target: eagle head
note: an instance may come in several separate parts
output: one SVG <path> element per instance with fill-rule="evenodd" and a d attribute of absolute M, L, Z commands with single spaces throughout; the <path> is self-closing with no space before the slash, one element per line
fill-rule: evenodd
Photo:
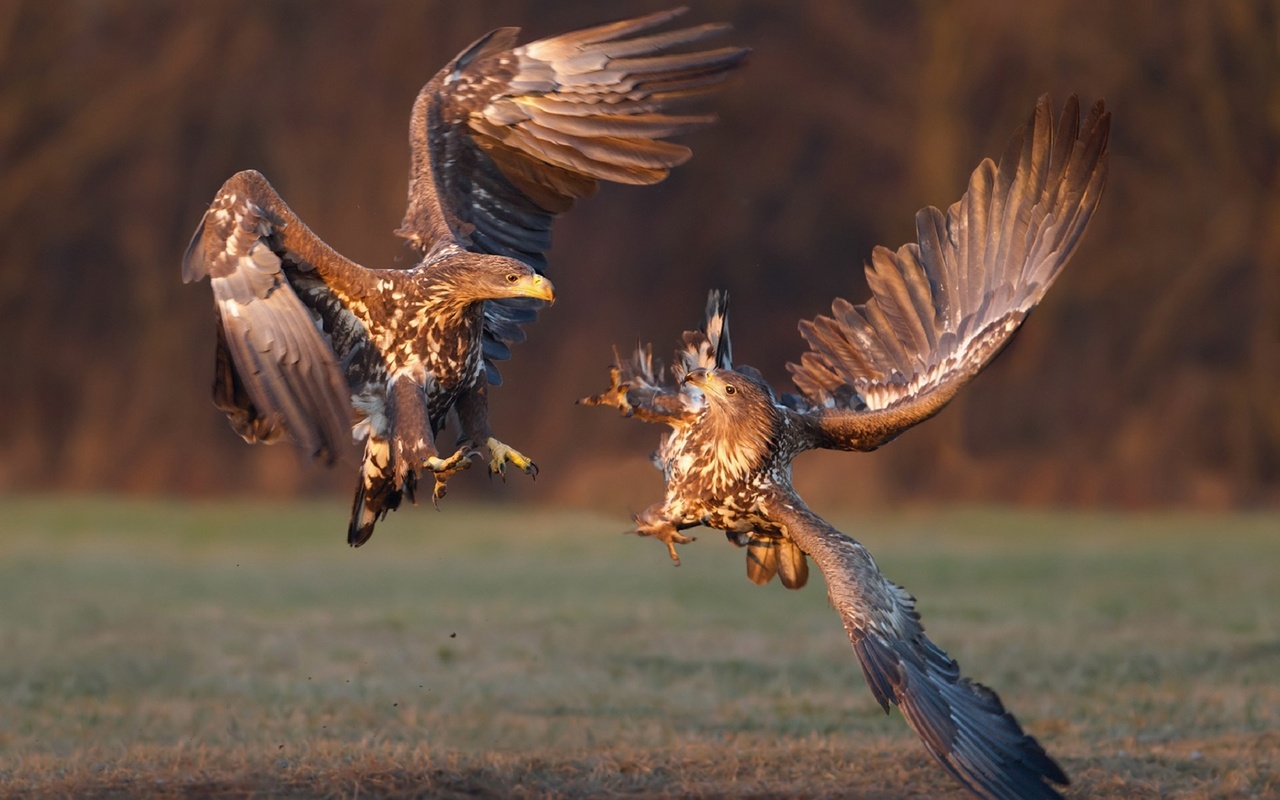
<path fill-rule="evenodd" d="M 754 372 L 720 369 L 694 369 L 683 380 L 685 391 L 693 391 L 701 395 L 703 411 L 698 424 L 705 429 L 714 445 L 715 472 L 727 480 L 741 480 L 765 466 L 773 450 L 780 419 L 771 388 Z"/>
<path fill-rule="evenodd" d="M 706 399 L 708 407 L 714 407 L 729 415 L 759 414 L 771 418 L 776 415 L 774 396 L 772 391 L 755 370 L 744 368 L 739 370 L 699 368 L 689 371 L 683 379 L 684 384 L 702 393 Z"/>
<path fill-rule="evenodd" d="M 448 277 L 454 291 L 473 302 L 511 298 L 530 298 L 554 303 L 554 288 L 551 282 L 527 264 L 514 258 L 481 254 L 467 253 L 463 257 L 452 259 L 445 269 L 451 273 Z"/>

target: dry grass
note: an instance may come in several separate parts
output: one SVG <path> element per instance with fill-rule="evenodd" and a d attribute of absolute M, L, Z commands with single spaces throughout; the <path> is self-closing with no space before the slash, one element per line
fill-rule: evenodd
<path fill-rule="evenodd" d="M 963 796 L 923 752 L 897 714 L 884 718 L 870 697 L 820 585 L 797 593 L 747 584 L 739 552 L 708 530 L 672 570 L 659 546 L 618 535 L 621 519 L 514 509 L 399 512 L 359 552 L 346 549 L 339 505 L 137 504 L 100 500 L 0 499 L 0 705 L 0 796 L 137 797 L 785 796 L 898 798 Z M 1072 797 L 1280 797 L 1280 540 L 1275 517 L 1136 517 L 954 512 L 834 520 L 872 547 L 886 572 L 918 593 L 930 633 L 974 676 L 992 686 L 1074 777 Z"/>

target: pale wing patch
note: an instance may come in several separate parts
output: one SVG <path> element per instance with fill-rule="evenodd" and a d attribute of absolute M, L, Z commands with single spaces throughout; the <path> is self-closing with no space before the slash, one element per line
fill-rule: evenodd
<path fill-rule="evenodd" d="M 247 197 L 226 190 L 219 194 L 194 237 L 184 262 L 184 276 L 189 280 L 208 275 L 235 370 L 257 414 L 270 428 L 281 424 L 302 448 L 317 458 L 331 462 L 344 446 L 352 420 L 349 390 L 334 354 L 315 318 L 291 287 L 283 271 L 283 260 L 269 243 L 274 231 L 274 215 Z"/>

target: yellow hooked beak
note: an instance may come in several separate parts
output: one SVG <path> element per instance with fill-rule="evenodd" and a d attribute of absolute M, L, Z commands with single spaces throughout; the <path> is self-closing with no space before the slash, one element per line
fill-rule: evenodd
<path fill-rule="evenodd" d="M 535 274 L 531 276 L 523 276 L 513 285 L 513 295 L 531 297 L 554 303 L 555 297 L 554 288 L 551 282 L 541 275 Z"/>

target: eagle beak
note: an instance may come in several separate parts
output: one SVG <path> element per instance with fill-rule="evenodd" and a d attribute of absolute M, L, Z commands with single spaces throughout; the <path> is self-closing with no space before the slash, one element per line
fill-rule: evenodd
<path fill-rule="evenodd" d="M 707 370 L 701 368 L 693 370 L 686 374 L 683 382 L 697 386 L 705 385 L 708 375 Z"/>
<path fill-rule="evenodd" d="M 554 288 L 551 282 L 540 274 L 522 278 L 516 287 L 519 296 L 525 296 L 540 299 L 553 305 L 555 299 Z"/>

